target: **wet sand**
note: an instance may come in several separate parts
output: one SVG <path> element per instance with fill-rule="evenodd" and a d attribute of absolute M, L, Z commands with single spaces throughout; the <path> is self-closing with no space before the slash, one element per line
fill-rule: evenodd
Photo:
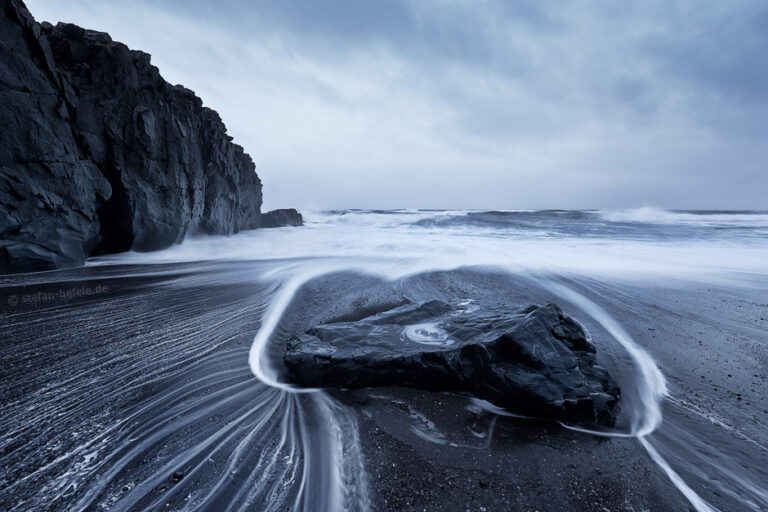
<path fill-rule="evenodd" d="M 439 396 L 407 390 L 391 389 L 382 392 L 361 407 L 362 440 L 367 457 L 371 486 L 377 493 L 376 510 L 574 510 L 680 510 L 684 505 L 675 489 L 648 458 L 646 453 L 635 441 L 600 438 L 566 430 L 550 423 L 509 418 L 494 418 L 489 414 L 468 410 L 464 397 Z M 406 422 L 399 414 L 406 407 L 433 421 L 446 435 L 437 442 L 424 440 L 430 428 L 422 422 Z"/>

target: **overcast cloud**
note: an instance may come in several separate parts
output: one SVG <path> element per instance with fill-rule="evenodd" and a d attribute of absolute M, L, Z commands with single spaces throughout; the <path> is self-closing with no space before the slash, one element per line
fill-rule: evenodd
<path fill-rule="evenodd" d="M 66 21 L 110 33 L 114 39 L 148 52 L 166 80 L 188 86 L 221 115 L 234 139 L 253 157 L 264 185 L 265 206 L 312 208 L 628 208 L 648 205 L 671 208 L 768 208 L 768 3 L 760 1 L 587 1 L 563 2 L 467 0 L 376 0 L 228 1 L 26 0 L 37 21 Z"/>

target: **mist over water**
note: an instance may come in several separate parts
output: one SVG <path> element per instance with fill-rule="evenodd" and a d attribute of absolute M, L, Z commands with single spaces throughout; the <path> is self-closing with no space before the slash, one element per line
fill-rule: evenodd
<path fill-rule="evenodd" d="M 221 381 L 220 401 L 187 404 L 183 384 L 166 387 L 163 400 L 174 404 L 155 420 L 144 415 L 158 406 L 142 402 L 111 428 L 116 432 L 137 421 L 149 429 L 134 448 L 120 435 L 105 445 L 96 465 L 77 466 L 78 455 L 63 455 L 64 475 L 77 475 L 85 492 L 67 490 L 62 473 L 53 479 L 40 469 L 39 476 L 61 484 L 40 490 L 27 500 L 71 499 L 81 508 L 109 502 L 118 510 L 159 505 L 167 496 L 156 498 L 151 492 L 181 463 L 194 475 L 210 460 L 225 458 L 227 470 L 183 501 L 183 486 L 170 491 L 179 496 L 179 510 L 215 505 L 218 510 L 239 510 L 255 504 L 269 510 L 324 508 L 366 510 L 371 502 L 354 411 L 322 390 L 296 389 L 282 378 L 280 355 L 285 339 L 317 322 L 356 314 L 370 306 L 404 300 L 460 300 L 469 306 L 476 295 L 499 302 L 558 303 L 587 329 L 603 364 L 622 387 L 621 415 L 614 430 L 597 432 L 574 424 L 563 426 L 595 436 L 635 438 L 690 505 L 700 511 L 717 509 L 711 497 L 722 497 L 748 511 L 768 508 L 768 474 L 761 460 L 768 460 L 768 435 L 739 409 L 709 414 L 704 406 L 682 396 L 684 391 L 701 383 L 682 379 L 662 340 L 638 339 L 638 333 L 676 324 L 679 320 L 709 322 L 712 329 L 735 325 L 730 311 L 712 309 L 710 318 L 700 318 L 697 291 L 714 286 L 760 302 L 768 282 L 768 212 L 702 212 L 643 209 L 628 211 L 492 211 L 352 210 L 305 213 L 305 227 L 266 229 L 225 237 L 192 239 L 161 252 L 131 253 L 92 259 L 87 264 L 95 270 L 145 277 L 168 272 L 180 294 L 204 282 L 224 289 L 253 290 L 246 307 L 233 304 L 216 316 L 200 319 L 199 350 L 235 329 L 240 315 L 257 324 L 255 338 L 228 352 L 226 361 L 210 360 L 213 381 Z M 203 430 L 177 451 L 174 461 L 151 469 L 137 481 L 129 470 L 139 454 L 189 428 L 179 409 L 198 417 L 210 414 L 231 415 L 228 432 Z M 412 411 L 408 415 L 424 442 L 457 447 L 465 441 L 438 431 L 429 417 Z M 409 343 L 436 344 L 451 343 L 438 325 L 418 324 L 403 333 Z M 47 398 L 36 405 L 37 410 L 58 414 L 59 405 Z M 740 324 L 735 327 L 765 343 L 768 336 Z M 75 397 L 90 393 L 85 382 L 63 394 Z M 232 471 L 239 475 L 243 491 L 231 491 Z M 509 414 L 474 400 L 473 405 L 503 416 Z M 122 499 L 120 488 L 137 485 L 139 490 Z M 744 442 L 755 450 L 754 460 L 741 454 Z M 164 270 L 192 262 L 194 271 Z M 493 434 L 493 421 L 488 431 L 472 434 L 489 440 Z M 247 448 L 258 441 L 260 454 Z M 80 412 L 90 405 L 78 402 Z"/>

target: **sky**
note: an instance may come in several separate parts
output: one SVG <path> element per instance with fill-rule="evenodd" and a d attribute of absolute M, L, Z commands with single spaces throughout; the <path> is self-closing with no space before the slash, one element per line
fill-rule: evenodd
<path fill-rule="evenodd" d="M 476 208 L 480 209 L 595 208 L 768 209 L 768 3 L 758 0 L 644 0 L 551 2 L 492 0 L 218 0 L 26 0 L 37 21 L 65 21 L 105 32 L 132 48 L 147 51 L 165 79 L 191 89 L 222 116 L 230 134 L 252 157 L 264 185 L 264 208 Z"/>

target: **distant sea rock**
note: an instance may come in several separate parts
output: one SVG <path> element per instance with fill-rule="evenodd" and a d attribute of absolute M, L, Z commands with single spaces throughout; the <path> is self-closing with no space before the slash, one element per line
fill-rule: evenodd
<path fill-rule="evenodd" d="M 261 227 L 266 227 L 299 226 L 303 225 L 303 216 L 296 210 L 292 208 L 288 209 L 280 209 L 272 210 L 261 215 Z"/>
<path fill-rule="evenodd" d="M 188 89 L 165 82 L 147 54 L 113 41 L 108 34 L 84 29 L 70 24 L 38 24 L 20 0 L 3 0 L 0 16 L 0 239 L 0 273 L 44 270 L 81 265 L 88 256 L 130 250 L 147 251 L 165 248 L 191 234 L 229 234 L 261 226 L 262 186 L 250 156 L 228 136 L 220 117 Z M 276 215 L 266 218 L 270 227 L 285 218 L 294 226 L 296 217 Z"/>
<path fill-rule="evenodd" d="M 539 306 L 533 305 L 517 310 L 492 305 L 454 304 L 434 300 L 402 306 L 353 322 L 337 322 L 316 326 L 288 341 L 284 356 L 289 381 L 306 387 L 357 388 L 377 386 L 402 386 L 428 390 L 464 392 L 522 415 L 588 424 L 614 425 L 618 413 L 619 387 L 607 372 L 595 363 L 596 349 L 587 339 L 583 328 L 554 304 Z"/>

